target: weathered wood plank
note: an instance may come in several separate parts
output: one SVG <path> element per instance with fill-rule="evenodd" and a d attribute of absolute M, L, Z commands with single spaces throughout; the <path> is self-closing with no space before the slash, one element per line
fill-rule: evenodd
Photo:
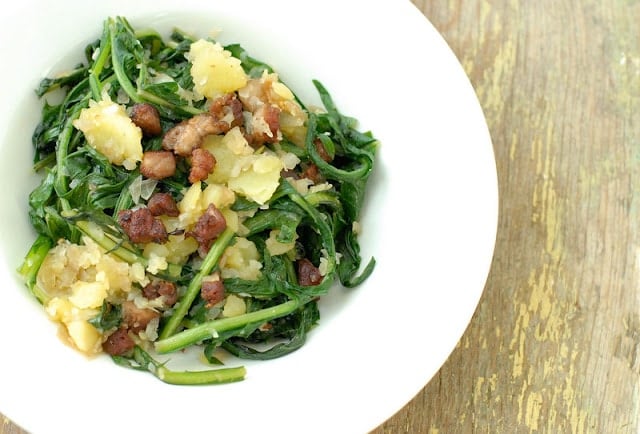
<path fill-rule="evenodd" d="M 638 197 L 634 194 L 638 185 L 640 65 L 638 38 L 640 7 L 637 2 L 595 1 L 414 1 L 447 40 L 470 77 L 486 115 L 494 144 L 501 195 L 499 228 L 494 263 L 478 310 L 453 355 L 418 397 L 374 433 L 483 432 L 637 433 L 639 429 L 640 292 L 638 288 Z"/>

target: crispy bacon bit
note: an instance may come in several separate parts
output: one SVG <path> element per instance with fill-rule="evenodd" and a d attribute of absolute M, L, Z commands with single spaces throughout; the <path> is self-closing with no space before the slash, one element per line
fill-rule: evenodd
<path fill-rule="evenodd" d="M 229 123 L 223 120 L 217 120 L 214 116 L 209 113 L 202 113 L 183 121 L 167 131 L 164 136 L 162 142 L 163 149 L 171 151 L 180 156 L 189 157 L 194 149 L 199 148 L 207 135 L 220 134 L 229 130 Z"/>
<path fill-rule="evenodd" d="M 300 177 L 306 178 L 310 180 L 315 184 L 317 184 L 323 181 L 323 178 L 318 168 L 315 164 L 311 163 L 309 163 L 302 173 Z"/>
<path fill-rule="evenodd" d="M 135 344 L 134 340 L 130 337 L 126 328 L 125 327 L 121 327 L 111 334 L 102 345 L 103 350 L 108 354 L 113 355 L 120 356 L 126 354 L 134 348 Z"/>
<path fill-rule="evenodd" d="M 321 283 L 323 279 L 323 277 L 320 273 L 319 269 L 313 265 L 313 263 L 308 258 L 303 258 L 297 261 L 297 267 L 298 281 L 301 286 L 315 286 Z"/>
<path fill-rule="evenodd" d="M 194 148 L 201 146 L 203 136 L 200 135 L 195 127 L 191 127 L 187 121 L 183 121 L 170 129 L 166 132 L 162 140 L 162 148 L 166 150 L 171 151 L 178 155 L 188 156 Z"/>
<path fill-rule="evenodd" d="M 279 116 L 281 111 L 277 106 L 270 104 L 262 104 L 253 112 L 250 123 L 246 127 L 247 131 L 246 136 L 247 140 L 252 147 L 258 147 L 266 143 L 276 143 L 281 139 Z"/>
<path fill-rule="evenodd" d="M 152 300 L 162 296 L 164 297 L 164 304 L 167 306 L 173 306 L 177 301 L 177 297 L 178 297 L 176 285 L 172 282 L 158 279 L 159 280 L 154 280 L 145 286 L 142 291 L 143 294 L 147 299 Z"/>
<path fill-rule="evenodd" d="M 242 125 L 243 121 L 243 107 L 241 101 L 237 99 L 236 93 L 229 93 L 215 99 L 212 103 L 209 110 L 210 114 L 217 120 L 221 122 L 228 122 L 228 129 Z"/>
<path fill-rule="evenodd" d="M 238 90 L 238 96 L 245 110 L 252 114 L 246 121 L 244 126 L 246 131 L 245 136 L 250 145 L 256 148 L 266 143 L 276 143 L 281 139 L 280 124 L 280 114 L 283 106 L 279 104 L 279 99 L 275 96 L 273 88 L 275 76 L 268 76 L 249 80 L 244 88 Z"/>
<path fill-rule="evenodd" d="M 206 179 L 213 170 L 216 162 L 215 158 L 207 149 L 198 148 L 193 150 L 191 158 L 191 167 L 188 179 L 191 184 Z"/>
<path fill-rule="evenodd" d="M 157 136 L 162 133 L 162 129 L 160 121 L 160 116 L 158 110 L 152 105 L 148 103 L 138 103 L 133 106 L 130 113 L 130 118 L 143 132 L 147 136 Z"/>
<path fill-rule="evenodd" d="M 149 208 L 140 208 L 136 210 L 124 210 L 119 212 L 118 217 L 118 222 L 133 243 L 150 243 L 148 242 L 165 243 L 168 239 L 168 235 L 162 221 L 154 217 Z"/>
<path fill-rule="evenodd" d="M 174 199 L 171 194 L 159 192 L 152 195 L 147 202 L 147 206 L 153 216 L 157 216 L 164 215 L 171 217 L 175 217 L 179 216 L 180 212 Z"/>
<path fill-rule="evenodd" d="M 140 171 L 143 176 L 150 179 L 160 180 L 174 175 L 176 171 L 176 159 L 172 152 L 168 151 L 148 151 L 143 153 L 143 158 L 140 167 Z"/>
<path fill-rule="evenodd" d="M 150 321 L 160 316 L 160 313 L 148 308 L 138 308 L 133 301 L 126 301 L 122 304 L 123 310 L 123 323 L 128 329 L 130 331 L 134 333 L 138 333 L 146 328 Z"/>
<path fill-rule="evenodd" d="M 203 251 L 208 251 L 212 243 L 226 228 L 226 221 L 222 213 L 218 210 L 214 204 L 209 204 L 208 208 L 205 211 L 199 218 L 193 229 L 186 234 L 195 238 Z"/>
<path fill-rule="evenodd" d="M 224 299 L 225 293 L 225 288 L 223 282 L 220 280 L 206 280 L 202 282 L 201 291 L 201 295 L 202 299 L 207 303 L 204 305 L 208 308 L 218 303 Z"/>

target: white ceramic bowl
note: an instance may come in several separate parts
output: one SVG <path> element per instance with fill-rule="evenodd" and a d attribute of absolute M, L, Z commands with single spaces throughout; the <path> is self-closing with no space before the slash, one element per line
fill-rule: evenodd
<path fill-rule="evenodd" d="M 206 2 L 193 0 L 115 1 L 106 2 L 25 0 L 5 4 L 0 23 L 3 63 L 0 78 L 0 130 L 1 162 L 0 277 L 2 284 L 0 303 L 0 411 L 32 433 L 182 432 L 361 433 L 373 429 L 405 405 L 436 373 L 463 334 L 481 295 L 492 257 L 497 219 L 497 186 L 491 141 L 476 96 L 456 58 L 433 27 L 409 1 L 356 2 L 331 0 L 322 2 L 221 0 Z M 32 91 L 43 76 L 73 65 L 86 43 L 99 36 L 105 17 L 125 15 L 134 25 L 145 24 L 167 31 L 174 25 L 205 37 L 210 30 L 221 30 L 220 41 L 241 43 L 251 54 L 271 64 L 303 101 L 318 101 L 310 79 L 319 79 L 330 91 L 342 112 L 360 119 L 362 130 L 372 130 L 381 143 L 363 217 L 362 253 L 365 261 L 373 254 L 379 264 L 370 280 L 349 292 L 337 287 L 322 303 L 320 325 L 312 331 L 305 346 L 293 354 L 273 361 L 246 363 L 248 375 L 244 382 L 219 386 L 187 387 L 165 385 L 150 375 L 120 368 L 105 357 L 89 360 L 59 342 L 55 328 L 15 274 L 34 236 L 27 217 L 27 196 L 38 180 L 29 168 L 32 160 L 31 134 L 39 119 L 40 105 Z"/>

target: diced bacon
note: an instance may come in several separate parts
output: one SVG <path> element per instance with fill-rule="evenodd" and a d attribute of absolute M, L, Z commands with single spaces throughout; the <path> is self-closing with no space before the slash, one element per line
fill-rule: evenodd
<path fill-rule="evenodd" d="M 134 333 L 138 333 L 146 328 L 150 321 L 160 316 L 160 313 L 148 308 L 138 308 L 133 301 L 126 301 L 122 304 L 123 310 L 123 323 L 128 329 L 130 331 Z"/>
<path fill-rule="evenodd" d="M 164 215 L 171 217 L 177 217 L 180 213 L 176 203 L 171 194 L 167 193 L 163 193 L 159 192 L 152 195 L 147 202 L 147 206 L 153 216 L 157 216 Z"/>
<path fill-rule="evenodd" d="M 146 178 L 158 180 L 173 176 L 176 171 L 176 160 L 173 153 L 169 151 L 148 151 L 143 154 L 143 158 L 140 167 L 141 174 Z"/>
<path fill-rule="evenodd" d="M 202 284 L 201 289 L 201 296 L 206 303 L 206 307 L 210 307 L 220 302 L 224 299 L 225 293 L 224 283 L 220 280 L 212 280 L 208 281 L 204 280 Z"/>
<path fill-rule="evenodd" d="M 108 354 L 117 356 L 121 356 L 129 352 L 135 347 L 135 343 L 133 339 L 128 335 L 128 330 L 124 327 L 118 329 L 114 332 L 110 334 L 102 345 L 103 350 Z"/>
<path fill-rule="evenodd" d="M 214 204 L 210 204 L 201 217 L 200 216 L 193 229 L 187 233 L 188 236 L 192 236 L 199 243 L 200 247 L 203 251 L 208 251 L 211 244 L 226 228 L 226 221 L 222 213 L 216 208 Z"/>
<path fill-rule="evenodd" d="M 172 282 L 164 280 L 157 279 L 146 285 L 142 290 L 143 294 L 147 299 L 152 300 L 162 296 L 164 299 L 164 304 L 167 306 L 173 306 L 177 301 L 177 297 L 178 297 L 176 285 Z"/>
<path fill-rule="evenodd" d="M 319 269 L 307 258 L 303 258 L 297 261 L 298 281 L 301 286 L 315 286 L 321 283 L 323 279 L 323 277 L 320 273 Z"/>
<path fill-rule="evenodd" d="M 146 207 L 135 210 L 122 210 L 118 215 L 118 222 L 133 243 L 150 243 L 148 242 L 165 243 L 168 239 L 168 235 L 162 221 L 154 217 L 150 210 Z"/>
<path fill-rule="evenodd" d="M 193 150 L 191 157 L 191 167 L 188 179 L 191 184 L 206 179 L 213 170 L 216 162 L 215 158 L 207 149 L 198 148 Z"/>
<path fill-rule="evenodd" d="M 143 132 L 147 136 L 157 136 L 162 133 L 162 129 L 159 112 L 154 106 L 148 103 L 138 103 L 133 106 L 130 113 L 130 118 Z"/>

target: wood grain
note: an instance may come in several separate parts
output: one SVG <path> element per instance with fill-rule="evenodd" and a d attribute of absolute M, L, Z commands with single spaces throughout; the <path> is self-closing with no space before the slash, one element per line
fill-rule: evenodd
<path fill-rule="evenodd" d="M 640 294 L 638 287 L 638 188 L 640 65 L 638 38 L 640 6 L 636 1 L 455 1 L 431 0 L 414 2 L 434 24 L 453 49 L 470 78 L 485 113 L 494 144 L 500 188 L 500 219 L 494 260 L 485 291 L 472 322 L 453 354 L 435 377 L 412 402 L 374 433 L 635 433 L 639 432 Z"/>
<path fill-rule="evenodd" d="M 500 217 L 494 259 L 483 297 L 465 334 L 441 370 L 409 404 L 372 434 L 426 433 L 637 433 L 640 429 L 640 228 L 639 216 L 640 151 L 640 3 L 636 0 L 413 0 L 454 50 L 473 84 L 486 117 L 494 145 L 500 190 Z M 7 420 L 0 424 L 0 434 L 25 434 Z"/>

